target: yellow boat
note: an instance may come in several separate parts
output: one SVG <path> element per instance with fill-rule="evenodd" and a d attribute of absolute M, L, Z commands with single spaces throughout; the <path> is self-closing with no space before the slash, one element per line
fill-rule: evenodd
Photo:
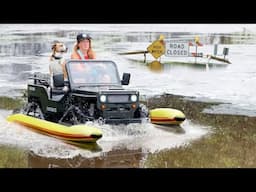
<path fill-rule="evenodd" d="M 7 121 L 17 123 L 33 129 L 34 130 L 47 135 L 52 136 L 56 138 L 61 139 L 66 141 L 70 141 L 82 143 L 91 142 L 95 142 L 102 137 L 102 131 L 97 128 L 91 126 L 85 125 L 80 125 L 66 126 L 59 124 L 40 119 L 22 114 L 16 114 L 8 116 Z"/>
<path fill-rule="evenodd" d="M 185 117 L 184 113 L 176 109 L 168 108 L 157 108 L 155 109 L 149 111 L 149 112 L 151 123 L 155 124 L 166 125 L 178 125 L 182 123 L 185 119 Z"/>

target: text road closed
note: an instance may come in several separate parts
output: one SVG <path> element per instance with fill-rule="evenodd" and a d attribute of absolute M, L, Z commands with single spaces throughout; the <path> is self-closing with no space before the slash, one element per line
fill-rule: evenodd
<path fill-rule="evenodd" d="M 165 56 L 170 57 L 176 57 L 183 56 L 181 57 L 188 56 L 189 56 L 189 46 L 188 42 L 166 41 L 166 49 Z"/>

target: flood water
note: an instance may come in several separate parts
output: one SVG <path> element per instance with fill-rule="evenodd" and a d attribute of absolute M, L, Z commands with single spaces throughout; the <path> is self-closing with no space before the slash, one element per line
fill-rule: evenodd
<path fill-rule="evenodd" d="M 20 97 L 26 88 L 27 78 L 35 72 L 48 73 L 49 60 L 51 45 L 54 40 L 63 41 L 68 48 L 68 52 L 64 57 L 69 58 L 78 33 L 82 32 L 89 33 L 93 38 L 93 47 L 97 54 L 97 59 L 109 59 L 117 63 L 120 75 L 124 72 L 131 73 L 130 85 L 125 88 L 139 90 L 143 99 L 166 93 L 188 96 L 192 96 L 197 100 L 214 100 L 226 103 L 206 111 L 210 113 L 241 114 L 255 117 L 256 105 L 256 90 L 252 88 L 256 83 L 256 35 L 256 25 L 211 25 L 174 25 L 168 24 L 160 25 L 97 24 L 72 25 L 64 24 L 24 24 L 16 25 L 0 24 L 0 96 Z M 146 158 L 147 154 L 181 145 L 209 133 L 210 128 L 193 123 L 188 119 L 177 128 L 162 129 L 147 123 L 124 126 L 93 125 L 103 130 L 103 137 L 95 145 L 75 146 L 50 137 L 38 134 L 21 126 L 6 122 L 6 118 L 12 111 L 2 110 L 0 114 L 0 144 L 6 146 L 13 146 L 25 151 L 29 162 L 25 167 L 143 167 L 143 162 Z M 132 62 L 117 53 L 129 50 L 145 50 L 149 44 L 158 38 L 160 34 L 164 34 L 166 38 L 188 38 L 193 39 L 196 34 L 206 46 L 210 46 L 214 43 L 219 43 L 220 47 L 229 47 L 229 58 L 232 64 L 222 67 L 214 66 L 210 67 L 172 64 L 161 64 L 161 70 L 156 72 L 152 70 L 147 63 Z"/>

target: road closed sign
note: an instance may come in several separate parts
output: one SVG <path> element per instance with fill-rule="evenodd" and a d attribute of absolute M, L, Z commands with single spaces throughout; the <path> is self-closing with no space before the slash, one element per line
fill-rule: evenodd
<path fill-rule="evenodd" d="M 165 43 L 166 47 L 165 52 L 165 56 L 170 57 L 180 57 L 189 56 L 189 44 L 188 42 L 173 40 L 166 40 Z"/>
<path fill-rule="evenodd" d="M 156 59 L 163 55 L 164 55 L 165 51 L 165 46 L 163 40 L 157 40 L 155 41 L 151 44 L 151 45 L 147 47 L 147 51 Z"/>

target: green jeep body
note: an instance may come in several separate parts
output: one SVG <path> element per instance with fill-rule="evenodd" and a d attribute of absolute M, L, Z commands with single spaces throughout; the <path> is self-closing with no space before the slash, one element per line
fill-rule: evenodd
<path fill-rule="evenodd" d="M 139 103 L 139 91 L 125 90 L 121 85 L 129 85 L 130 75 L 129 73 L 124 73 L 121 81 L 120 79 L 116 64 L 112 61 L 98 60 L 67 60 L 66 67 L 68 81 L 64 82 L 63 75 L 58 75 L 54 83 L 56 87 L 52 88 L 49 84 L 49 80 L 36 76 L 32 77 L 32 82 L 28 84 L 28 101 L 24 111 L 25 114 L 50 121 L 69 125 L 84 123 L 87 121 L 93 121 L 98 120 L 107 123 L 112 123 L 116 124 L 123 123 L 140 123 L 142 119 L 148 116 L 148 112 L 145 106 Z M 64 86 L 68 86 L 68 91 L 63 91 Z"/>

